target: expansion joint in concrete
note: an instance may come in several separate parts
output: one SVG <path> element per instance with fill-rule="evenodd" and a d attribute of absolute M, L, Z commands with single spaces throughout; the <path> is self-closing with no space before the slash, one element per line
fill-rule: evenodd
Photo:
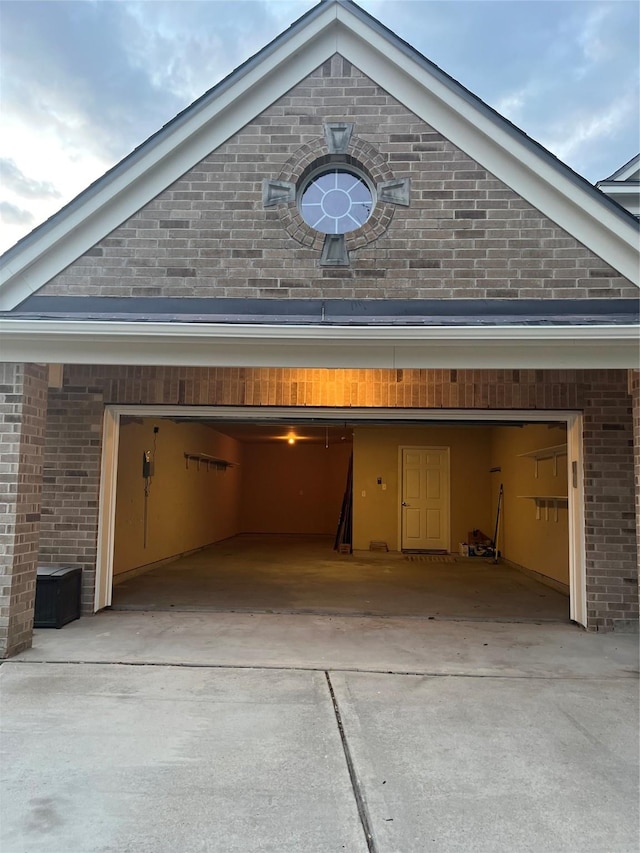
<path fill-rule="evenodd" d="M 473 680 L 494 680 L 581 681 L 597 680 L 602 681 L 615 681 L 623 679 L 638 679 L 640 673 L 637 668 L 620 669 L 613 674 L 591 673 L 564 673 L 507 672 L 493 671 L 476 673 L 451 670 L 417 670 L 383 669 L 350 666 L 344 667 L 332 666 L 330 671 L 334 673 L 375 675 L 428 678 L 455 678 Z M 270 671 L 285 672 L 327 672 L 323 666 L 271 664 L 241 664 L 198 662 L 181 662 L 142 660 L 136 661 L 115 659 L 111 660 L 89 659 L 49 659 L 31 657 L 16 659 L 0 659 L 0 664 L 17 665 L 60 665 L 120 667 L 135 667 L 192 669 Z"/>
<path fill-rule="evenodd" d="M 361 824 L 369 853 L 377 853 L 377 849 L 373 835 L 370 818 L 363 790 L 357 774 L 344 727 L 338 703 L 328 671 L 324 670 L 342 745 Z"/>

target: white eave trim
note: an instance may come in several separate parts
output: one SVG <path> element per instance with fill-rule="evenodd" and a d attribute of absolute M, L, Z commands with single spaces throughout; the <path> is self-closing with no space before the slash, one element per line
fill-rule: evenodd
<path fill-rule="evenodd" d="M 627 180 L 637 172 L 640 165 L 640 153 L 637 154 L 610 176 L 603 180 L 608 181 L 623 181 Z"/>
<path fill-rule="evenodd" d="M 638 366 L 638 326 L 487 326 L 480 327 L 458 326 L 412 327 L 384 326 L 301 326 L 162 323 L 4 319 L 0 321 L 2 343 L 1 361 L 127 365 L 348 368 L 353 367 L 403 368 L 417 367 L 538 368 L 628 368 Z"/>
<path fill-rule="evenodd" d="M 10 250 L 0 272 L 0 310 L 11 310 L 189 170 L 338 51 L 393 96 L 506 184 L 631 281 L 640 286 L 636 228 L 544 158 L 515 133 L 481 109 L 452 84 L 447 85 L 420 62 L 348 8 L 338 4 L 327 4 L 298 27 L 285 33 L 256 61 L 209 99 L 205 99 L 134 154 L 128 162 L 58 214 L 16 250 Z"/>
<path fill-rule="evenodd" d="M 640 184 L 637 182 L 631 183 L 627 183 L 615 181 L 604 181 L 598 183 L 597 187 L 609 195 L 614 194 L 627 195 L 640 194 Z"/>

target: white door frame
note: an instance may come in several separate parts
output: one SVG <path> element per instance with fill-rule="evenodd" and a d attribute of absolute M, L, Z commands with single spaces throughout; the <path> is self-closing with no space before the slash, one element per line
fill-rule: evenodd
<path fill-rule="evenodd" d="M 550 420 L 567 425 L 567 439 L 569 547 L 570 619 L 586 626 L 586 587 L 583 453 L 583 413 L 573 411 L 531 410 L 415 409 L 288 407 L 247 407 L 160 405 L 106 405 L 104 411 L 94 611 L 111 605 L 113 570 L 113 554 L 120 418 L 124 415 L 143 417 L 202 417 L 229 421 L 277 419 L 291 423 L 316 419 L 358 423 L 412 421 L 430 421 L 519 422 L 546 422 Z"/>
<path fill-rule="evenodd" d="M 398 516 L 399 520 L 398 535 L 398 550 L 402 552 L 403 542 L 403 519 L 402 506 L 404 482 L 403 455 L 403 450 L 425 450 L 446 451 L 447 487 L 446 503 L 447 507 L 446 532 L 447 550 L 450 550 L 451 540 L 451 492 L 450 469 L 450 446 L 418 445 L 400 445 L 398 448 L 398 454 L 399 476 L 398 481 L 399 487 Z"/>

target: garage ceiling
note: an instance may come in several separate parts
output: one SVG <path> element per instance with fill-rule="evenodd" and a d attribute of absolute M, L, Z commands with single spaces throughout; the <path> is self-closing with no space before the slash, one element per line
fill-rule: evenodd
<path fill-rule="evenodd" d="M 297 441 L 313 444 L 336 444 L 345 442 L 350 443 L 353 437 L 353 431 L 351 427 L 331 425 L 282 424 L 278 423 L 265 424 L 245 423 L 231 423 L 209 422 L 206 424 L 218 432 L 231 437 L 241 442 L 252 443 L 287 441 L 292 437 Z"/>
<path fill-rule="evenodd" d="M 364 427 L 387 426 L 416 426 L 425 427 L 446 426 L 450 428 L 466 428 L 470 426 L 489 427 L 500 426 L 518 428 L 526 426 L 526 422 L 500 421 L 432 421 L 427 425 L 424 420 L 368 420 L 361 424 L 356 421 L 346 421 L 340 422 L 318 419 L 311 421 L 294 419 L 290 420 L 267 418 L 263 421 L 232 421 L 185 416 L 167 418 L 175 423 L 198 423 L 206 425 L 220 433 L 244 443 L 257 443 L 284 442 L 292 438 L 299 441 L 311 444 L 332 445 L 346 442 L 352 443 L 354 426 Z M 124 416 L 123 423 L 129 421 L 140 422 L 144 419 Z M 557 426 L 557 422 L 547 422 L 550 427 Z"/>

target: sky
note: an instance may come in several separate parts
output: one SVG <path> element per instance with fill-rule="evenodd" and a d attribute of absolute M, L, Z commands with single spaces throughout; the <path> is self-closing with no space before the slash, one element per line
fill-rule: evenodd
<path fill-rule="evenodd" d="M 305 0 L 0 0 L 0 252 L 4 251 L 63 206 L 189 104 L 271 40 L 316 3 Z M 639 66 L 640 4 L 631 0 L 359 0 L 362 7 L 592 183 L 608 176 L 640 151 Z"/>

